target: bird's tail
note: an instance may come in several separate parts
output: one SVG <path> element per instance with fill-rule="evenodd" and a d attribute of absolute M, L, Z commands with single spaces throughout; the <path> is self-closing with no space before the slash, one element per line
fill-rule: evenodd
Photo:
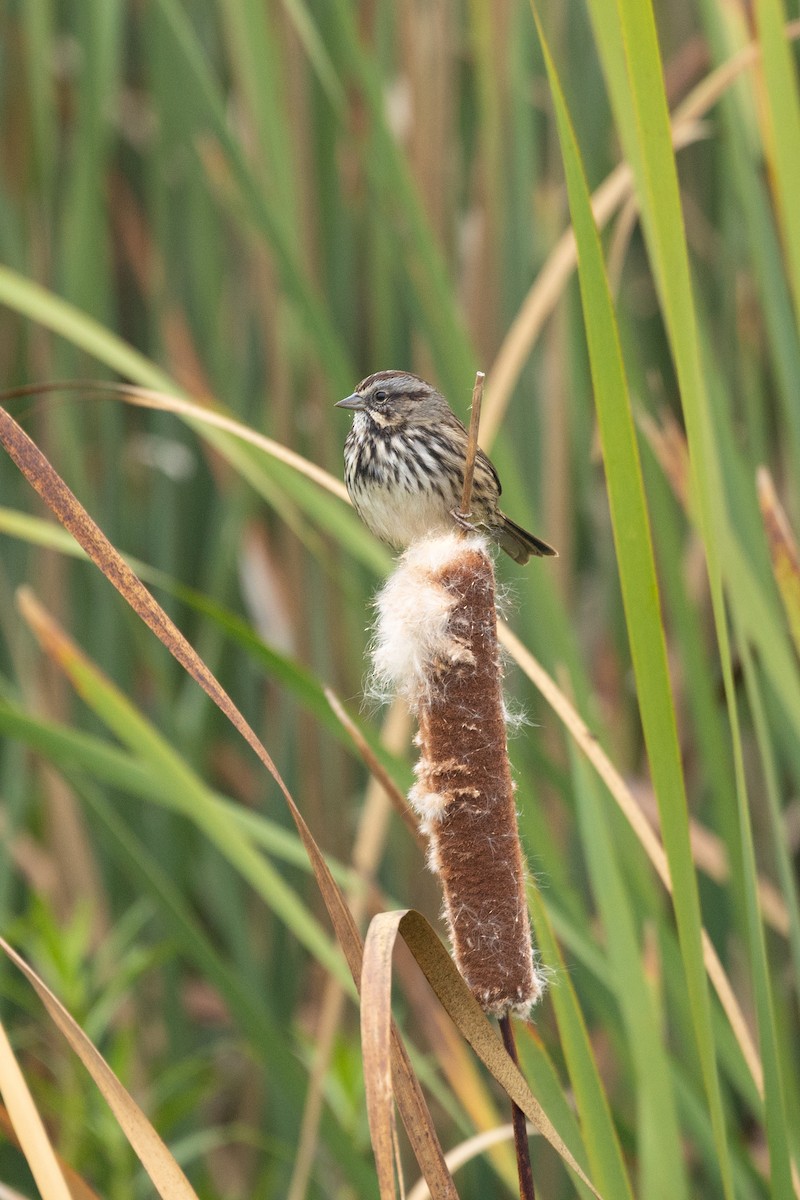
<path fill-rule="evenodd" d="M 502 523 L 495 527 L 495 535 L 501 548 L 513 559 L 521 565 L 525 564 L 531 556 L 558 556 L 558 552 L 546 542 L 527 531 L 503 514 Z"/>

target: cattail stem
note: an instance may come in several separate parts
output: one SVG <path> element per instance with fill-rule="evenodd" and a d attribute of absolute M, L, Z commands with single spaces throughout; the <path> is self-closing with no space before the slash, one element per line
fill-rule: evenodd
<path fill-rule="evenodd" d="M 514 1133 L 520 1191 L 520 1200 L 535 1200 L 535 1192 L 526 1117 L 523 1111 L 512 1100 L 512 1122 Z M 506 1051 L 518 1067 L 520 1065 L 510 1015 L 507 1014 L 499 1019 L 499 1025 Z"/>

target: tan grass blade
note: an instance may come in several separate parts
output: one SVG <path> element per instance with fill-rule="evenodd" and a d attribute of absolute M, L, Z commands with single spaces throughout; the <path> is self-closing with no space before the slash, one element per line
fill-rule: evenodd
<path fill-rule="evenodd" d="M 690 467 L 686 435 L 673 414 L 664 408 L 657 420 L 644 410 L 636 412 L 637 424 L 644 434 L 660 466 L 676 497 L 686 512 L 690 514 Z"/>
<path fill-rule="evenodd" d="M 37 1186 L 44 1200 L 73 1200 L 69 1189 L 37 1108 L 15 1056 L 3 1025 L 0 1022 L 0 1093 L 4 1098 L 13 1128 Z"/>
<path fill-rule="evenodd" d="M 773 570 L 784 607 L 795 648 L 800 654 L 800 557 L 796 540 L 767 468 L 762 466 L 757 473 L 757 487 L 759 503 L 768 543 Z"/>
<path fill-rule="evenodd" d="M 729 855 L 723 839 L 695 819 L 690 817 L 689 827 L 693 860 L 699 869 L 718 884 L 724 884 L 730 879 L 731 871 Z M 789 913 L 781 892 L 767 877 L 760 873 L 757 877 L 757 886 L 760 908 L 765 922 L 783 938 L 787 938 L 790 931 Z M 658 817 L 656 800 L 650 789 L 644 792 L 637 789 L 637 800 L 651 824 L 657 827 Z"/>
<path fill-rule="evenodd" d="M 0 407 L 0 441 L 34 489 L 128 603 L 176 659 L 223 712 L 271 774 L 282 793 L 307 852 L 324 901 L 357 988 L 361 977 L 362 941 L 343 894 L 333 878 L 317 844 L 267 750 L 207 666 L 99 528 L 36 445 L 5 410 Z M 395 1029 L 392 1030 L 392 1051 L 397 1102 L 418 1163 L 426 1178 L 444 1196 L 455 1196 L 439 1142 L 418 1080 Z M 54 660 L 69 674 L 69 661 L 83 657 L 80 650 L 36 602 L 31 593 L 26 593 L 26 615 Z"/>
<path fill-rule="evenodd" d="M 672 895 L 672 882 L 665 852 L 657 835 L 651 827 L 630 789 L 568 698 L 530 652 L 503 622 L 498 622 L 498 632 L 501 642 L 558 716 L 576 743 L 604 782 L 634 831 L 668 892 Z M 758 1052 L 741 1008 L 707 931 L 703 927 L 702 938 L 705 967 L 722 1005 L 758 1091 L 763 1097 L 763 1072 Z"/>
<path fill-rule="evenodd" d="M 60 1155 L 56 1154 L 58 1164 L 68 1185 L 71 1200 L 101 1200 L 98 1195 L 73 1168 L 66 1163 Z M 0 1103 L 0 1131 L 9 1143 L 22 1151 L 22 1146 L 8 1112 L 4 1106 Z M 0 1193 L 0 1200 L 4 1199 Z"/>
<path fill-rule="evenodd" d="M 0 392 L 0 400 L 4 401 L 51 392 L 66 391 L 87 391 L 100 394 L 113 394 L 123 396 L 133 405 L 154 410 L 169 412 L 180 417 L 227 432 L 291 467 L 346 503 L 350 503 L 344 484 L 328 472 L 296 452 L 219 411 L 214 400 L 210 398 L 203 405 L 172 394 L 131 384 L 109 381 L 100 383 L 96 380 L 62 380 L 28 385 Z"/>
<path fill-rule="evenodd" d="M 577 249 L 574 234 L 570 226 L 562 235 L 550 253 L 510 326 L 487 376 L 482 423 L 482 445 L 489 449 L 503 422 L 513 391 L 546 323 L 556 306 L 577 265 Z M 621 205 L 631 196 L 634 184 L 632 171 L 627 163 L 620 163 L 607 177 L 592 195 L 592 207 L 598 229 L 602 230 Z M 676 131 L 675 146 L 680 149 L 698 140 L 703 134 L 703 127 L 692 121 Z"/>
<path fill-rule="evenodd" d="M 109 1105 L 126 1137 L 164 1200 L 197 1200 L 196 1194 L 172 1155 L 144 1114 L 92 1043 L 63 1006 L 38 975 L 4 939 L 0 938 L 0 947 L 23 974 L 37 993 L 52 1020 L 89 1072 Z M 70 1193 L 59 1170 L 64 1190 L 60 1192 L 53 1183 L 49 1191 L 43 1191 L 46 1200 L 71 1200 Z M 32 1171 L 35 1163 L 29 1159 Z"/>
<path fill-rule="evenodd" d="M 382 1200 L 394 1200 L 393 1139 L 393 1081 L 387 1053 L 391 1023 L 392 954 L 398 937 L 402 937 L 440 1001 L 464 1037 L 500 1085 L 577 1176 L 595 1195 L 599 1195 L 533 1095 L 519 1070 L 507 1053 L 497 1033 L 473 996 L 439 938 L 425 918 L 413 909 L 378 914 L 372 921 L 365 941 L 362 992 L 361 1020 L 368 1118 L 378 1166 Z"/>
<path fill-rule="evenodd" d="M 575 239 L 571 227 L 560 238 L 530 289 L 501 346 L 488 375 L 484 407 L 482 444 L 489 448 L 501 425 L 513 391 L 547 320 L 555 307 L 576 266 L 577 259 Z M 672 121 L 673 143 L 676 149 L 682 149 L 705 135 L 701 119 L 742 74 L 758 61 L 761 49 L 755 40 L 744 47 L 700 82 L 675 109 Z M 592 206 L 596 224 L 601 231 L 617 210 L 632 195 L 633 177 L 628 163 L 620 163 L 592 195 Z M 800 37 L 800 20 L 786 24 L 786 39 L 795 40 Z"/>

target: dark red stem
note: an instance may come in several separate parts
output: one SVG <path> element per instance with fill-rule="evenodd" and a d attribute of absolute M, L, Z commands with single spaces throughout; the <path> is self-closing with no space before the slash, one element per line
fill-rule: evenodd
<path fill-rule="evenodd" d="M 520 1200 L 535 1200 L 535 1193 L 525 1113 L 512 1101 L 512 1121 L 516 1151 L 520 1192 Z M 510 1015 L 499 1018 L 499 1024 L 506 1050 L 517 1066 L 519 1062 Z"/>

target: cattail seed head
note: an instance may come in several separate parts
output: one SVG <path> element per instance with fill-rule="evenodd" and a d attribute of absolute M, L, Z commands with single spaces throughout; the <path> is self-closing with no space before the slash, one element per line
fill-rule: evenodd
<path fill-rule="evenodd" d="M 458 968 L 485 1011 L 498 1016 L 513 1011 L 526 1015 L 542 993 L 544 982 L 532 946 L 525 890 L 525 868 L 518 837 L 513 783 L 508 759 L 501 665 L 496 630 L 494 570 L 485 539 L 455 532 L 421 539 L 406 551 L 377 601 L 379 615 L 373 657 L 375 679 L 385 689 L 388 685 L 403 694 L 418 717 L 420 754 L 410 798 L 429 840 L 429 865 L 440 876 L 444 895 L 444 910 Z"/>

